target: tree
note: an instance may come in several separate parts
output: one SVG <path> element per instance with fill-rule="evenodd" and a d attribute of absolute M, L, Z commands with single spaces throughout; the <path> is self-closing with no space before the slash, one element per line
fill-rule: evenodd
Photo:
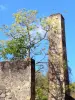
<path fill-rule="evenodd" d="M 21 9 L 23 10 L 19 10 L 17 13 L 13 14 L 14 20 L 15 20 L 14 23 L 9 26 L 5 25 L 3 25 L 3 28 L 2 26 L 1 31 L 5 33 L 10 39 L 11 40 L 6 41 L 6 44 L 5 42 L 4 47 L 2 43 L 0 43 L 0 56 L 5 59 L 5 58 L 7 59 L 9 58 L 8 54 L 12 55 L 11 56 L 11 59 L 24 59 L 26 57 L 34 57 L 35 55 L 42 54 L 40 53 L 44 50 L 40 50 L 40 51 L 36 53 L 34 52 L 36 48 L 40 45 L 40 43 L 44 38 L 45 40 L 46 34 L 45 32 L 43 36 L 41 36 L 41 32 L 39 32 L 39 28 L 40 26 L 42 30 L 43 30 L 40 24 L 40 20 L 36 18 L 37 12 L 36 10 L 29 10 Z"/>

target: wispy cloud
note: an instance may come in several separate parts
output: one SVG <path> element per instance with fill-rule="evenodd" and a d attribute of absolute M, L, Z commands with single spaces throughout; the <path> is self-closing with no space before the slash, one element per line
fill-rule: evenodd
<path fill-rule="evenodd" d="M 7 9 L 8 8 L 4 5 L 0 5 L 0 10 L 3 11 Z"/>

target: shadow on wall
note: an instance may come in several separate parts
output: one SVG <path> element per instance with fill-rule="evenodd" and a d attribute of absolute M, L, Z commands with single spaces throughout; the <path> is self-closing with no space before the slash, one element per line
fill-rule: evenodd
<path fill-rule="evenodd" d="M 75 100 L 73 97 L 69 96 L 66 94 L 65 100 Z"/>

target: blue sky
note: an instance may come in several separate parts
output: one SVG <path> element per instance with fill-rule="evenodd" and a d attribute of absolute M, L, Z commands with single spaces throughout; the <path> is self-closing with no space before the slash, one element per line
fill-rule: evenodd
<path fill-rule="evenodd" d="M 0 25 L 5 24 L 9 25 L 10 24 L 13 22 L 12 14 L 16 12 L 19 9 L 25 8 L 29 10 L 29 9 L 33 10 L 37 10 L 38 12 L 38 16 L 48 16 L 55 13 L 60 13 L 64 16 L 65 20 L 65 24 L 66 36 L 67 52 L 68 61 L 68 65 L 71 67 L 72 71 L 71 80 L 74 81 L 75 81 L 75 58 L 74 60 L 75 56 L 75 44 L 74 46 L 75 40 L 75 10 L 74 12 L 75 7 L 74 9 L 75 4 L 75 0 L 0 0 Z M 4 35 L 0 33 L 0 40 L 2 39 L 6 39 L 6 37 L 2 36 Z"/>

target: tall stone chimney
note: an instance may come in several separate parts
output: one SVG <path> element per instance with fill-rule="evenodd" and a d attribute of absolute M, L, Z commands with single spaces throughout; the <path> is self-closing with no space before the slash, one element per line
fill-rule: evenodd
<path fill-rule="evenodd" d="M 66 94 L 69 94 L 69 88 L 68 90 L 69 80 L 68 70 L 67 61 L 66 47 L 65 32 L 65 25 L 63 16 L 60 14 L 54 14 L 48 17 L 48 22 L 50 22 L 50 29 L 48 34 L 48 38 L 50 42 L 48 43 L 50 43 L 49 46 L 49 70 L 48 74 L 49 78 L 49 93 L 48 100 L 65 100 Z"/>

